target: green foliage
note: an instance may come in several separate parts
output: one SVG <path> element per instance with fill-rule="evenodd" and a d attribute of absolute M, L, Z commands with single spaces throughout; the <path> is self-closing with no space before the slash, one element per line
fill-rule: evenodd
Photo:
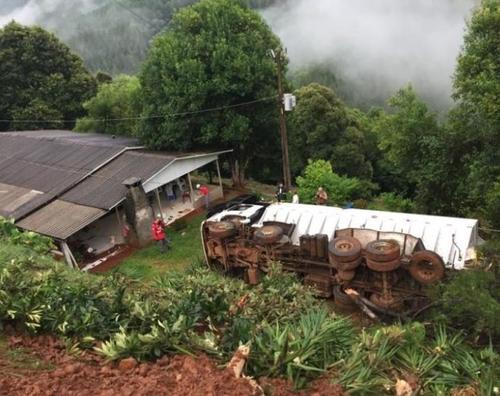
<path fill-rule="evenodd" d="M 442 395 L 453 394 L 463 388 L 468 387 L 478 394 L 492 394 L 499 371 L 498 367 L 499 355 L 490 347 L 477 351 L 470 349 L 459 334 L 450 332 L 444 326 L 436 326 L 427 334 L 425 327 L 417 321 L 403 326 L 394 325 L 375 329 L 363 330 L 347 357 L 335 363 L 333 368 L 338 380 L 352 396 L 393 394 L 393 385 L 397 379 L 410 375 L 417 379 L 422 394 Z"/>
<path fill-rule="evenodd" d="M 14 224 L 14 220 L 10 220 L 0 217 L 0 241 L 3 240 L 16 245 L 20 245 L 28 247 L 36 253 L 43 254 L 47 253 L 54 248 L 53 241 L 49 238 L 33 232 L 29 231 L 24 232 L 18 229 Z"/>
<path fill-rule="evenodd" d="M 165 354 L 179 353 L 194 354 L 204 351 L 222 362 L 228 362 L 240 343 L 249 343 L 251 352 L 246 370 L 251 374 L 290 378 L 298 388 L 306 385 L 308 381 L 328 371 L 353 395 L 387 394 L 396 380 L 409 374 L 416 377 L 424 394 L 447 394 L 468 386 L 483 394 L 491 394 L 498 378 L 499 356 L 491 346 L 481 350 L 474 350 L 468 347 L 461 336 L 441 326 L 426 329 L 421 323 L 412 323 L 357 331 L 349 320 L 330 313 L 290 274 L 283 273 L 279 265 L 271 263 L 269 272 L 258 286 L 250 287 L 239 280 L 224 277 L 197 263 L 186 272 L 172 271 L 157 279 L 153 287 L 117 276 L 97 276 L 76 272 L 42 255 L 35 256 L 31 246 L 12 243 L 7 234 L 12 226 L 4 222 L 0 239 L 0 324 L 10 323 L 33 333 L 45 332 L 71 339 L 71 349 L 94 347 L 96 351 L 112 361 L 133 355 L 140 360 L 155 359 Z M 477 291 L 464 290 L 477 296 Z"/>
<path fill-rule="evenodd" d="M 453 145 L 452 131 L 439 125 L 435 114 L 430 112 L 425 104 L 417 95 L 412 87 L 408 86 L 402 89 L 393 97 L 389 101 L 392 113 L 378 112 L 373 121 L 374 128 L 378 136 L 378 145 L 384 156 L 383 162 L 379 167 L 379 171 L 384 169 L 387 174 L 395 176 L 393 183 L 397 185 L 402 180 L 407 185 L 399 188 L 415 199 L 419 211 L 441 214 L 452 214 L 457 212 L 455 196 L 457 182 L 461 177 L 460 152 L 453 153 L 450 149 Z"/>
<path fill-rule="evenodd" d="M 498 198 L 496 183 L 500 174 L 500 150 L 498 145 L 500 126 L 500 66 L 498 60 L 500 56 L 500 41 L 498 33 L 500 24 L 500 2 L 496 0 L 483 0 L 475 10 L 468 24 L 464 40 L 464 45 L 460 54 L 454 78 L 455 97 L 457 105 L 450 114 L 450 130 L 457 139 L 450 153 L 461 152 L 462 172 L 456 188 L 459 194 L 460 210 L 462 214 L 477 216 L 486 216 L 486 223 L 498 223 L 495 216 L 495 203 L 489 200 Z"/>
<path fill-rule="evenodd" d="M 194 5 L 182 9 L 175 15 L 166 31 L 155 38 L 141 74 L 141 82 L 143 89 L 143 117 L 152 117 L 164 114 L 175 114 L 222 107 L 226 109 L 194 115 L 147 119 L 141 124 L 141 138 L 151 148 L 188 149 L 205 147 L 234 148 L 233 174 L 241 182 L 248 164 L 261 158 L 260 166 L 264 166 L 272 153 L 277 152 L 277 112 L 273 102 L 257 102 L 249 106 L 230 107 L 238 104 L 276 96 L 276 68 L 273 60 L 269 55 L 269 48 L 277 48 L 281 43 L 257 13 L 249 9 L 240 1 L 218 0 L 204 0 Z"/>
<path fill-rule="evenodd" d="M 500 313 L 500 282 L 494 273 L 477 270 L 455 272 L 448 282 L 439 284 L 433 288 L 432 293 L 437 305 L 431 314 L 434 321 L 441 321 L 451 327 L 462 330 L 474 338 L 482 336 L 492 337 L 496 344 L 500 338 L 500 324 L 498 320 Z"/>
<path fill-rule="evenodd" d="M 78 119 L 75 130 L 85 132 L 95 132 L 119 135 L 135 135 L 137 132 L 137 120 L 128 118 L 136 117 L 140 112 L 140 83 L 138 77 L 122 75 L 117 77 L 109 83 L 104 83 L 100 85 L 96 96 L 90 99 L 82 105 L 87 112 L 87 116 Z"/>
<path fill-rule="evenodd" d="M 364 183 L 355 178 L 349 178 L 344 176 L 340 176 L 333 172 L 331 164 L 324 160 L 310 161 L 304 171 L 304 174 L 296 179 L 300 201 L 304 203 L 314 203 L 317 190 L 321 185 L 328 194 L 328 203 L 336 205 L 341 205 L 349 201 L 352 201 L 360 197 L 369 195 L 371 186 Z"/>
<path fill-rule="evenodd" d="M 323 309 L 318 310 L 309 310 L 300 317 L 297 322 L 286 324 L 277 321 L 272 325 L 264 328 L 262 332 L 256 336 L 253 344 L 255 351 L 249 363 L 255 376 L 268 376 L 273 377 L 278 375 L 287 376 L 298 387 L 303 387 L 307 379 L 325 372 L 333 363 L 346 356 L 355 339 L 352 325 L 349 320 L 329 314 Z"/>
<path fill-rule="evenodd" d="M 368 208 L 376 210 L 389 211 L 409 213 L 415 213 L 415 206 L 414 202 L 409 199 L 403 197 L 394 193 L 382 193 L 376 197 L 368 204 Z"/>
<path fill-rule="evenodd" d="M 464 45 L 461 53 L 458 58 L 458 62 L 454 78 L 455 96 L 463 105 L 470 109 L 474 109 L 481 118 L 480 126 L 484 126 L 483 122 L 494 128 L 498 126 L 500 121 L 499 106 L 500 78 L 500 65 L 498 61 L 500 54 L 500 38 L 498 34 L 500 23 L 500 2 L 496 0 L 482 0 L 480 5 L 474 12 L 472 18 L 468 24 L 468 30 L 464 38 Z M 498 132 L 493 129 L 489 130 L 481 129 L 480 133 L 488 133 L 492 139 Z"/>
<path fill-rule="evenodd" d="M 306 165 L 308 159 L 322 159 L 330 161 L 334 164 L 336 172 L 342 175 L 370 179 L 372 175 L 372 167 L 368 157 L 368 144 L 367 135 L 360 120 L 362 116 L 361 112 L 349 109 L 339 100 L 332 89 L 318 84 L 314 83 L 298 89 L 295 93 L 297 97 L 297 106 L 289 117 L 289 141 L 291 165 L 294 174 L 300 173 Z"/>
<path fill-rule="evenodd" d="M 485 206 L 484 211 L 487 224 L 495 228 L 500 228 L 500 179 L 494 183 L 487 192 L 485 198 L 486 203 Z"/>
<path fill-rule="evenodd" d="M 59 123 L 51 122 L 55 119 L 74 120 L 83 113 L 82 103 L 95 93 L 96 84 L 94 79 L 84 67 L 82 61 L 52 34 L 45 31 L 39 27 L 25 27 L 13 22 L 0 29 L 0 85 L 2 89 L 0 93 L 0 113 L 4 119 L 16 121 L 0 124 L 0 130 L 55 127 L 61 127 Z M 21 118 L 38 121 L 52 121 L 47 123 L 41 122 L 20 123 Z M 72 128 L 72 122 L 66 122 L 63 126 Z"/>

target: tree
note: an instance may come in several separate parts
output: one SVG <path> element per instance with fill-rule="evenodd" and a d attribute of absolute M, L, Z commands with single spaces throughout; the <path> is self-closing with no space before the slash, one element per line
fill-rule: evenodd
<path fill-rule="evenodd" d="M 328 195 L 328 203 L 336 205 L 342 205 L 349 201 L 352 201 L 358 198 L 365 197 L 371 193 L 365 189 L 365 185 L 356 178 L 350 178 L 338 175 L 333 172 L 331 164 L 327 161 L 323 160 L 317 160 L 315 161 L 309 160 L 302 176 L 298 176 L 296 180 L 298 188 L 299 197 L 303 203 L 315 203 L 315 195 L 318 187 L 323 187 Z"/>
<path fill-rule="evenodd" d="M 295 93 L 297 97 L 297 105 L 289 118 L 289 141 L 292 170 L 294 174 L 298 174 L 306 165 L 308 159 L 322 159 L 331 161 L 336 172 L 343 175 L 368 179 L 372 177 L 372 166 L 367 157 L 366 137 L 361 120 L 361 112 L 347 108 L 337 97 L 332 89 L 318 84 L 314 83 L 298 89 Z"/>
<path fill-rule="evenodd" d="M 87 112 L 88 115 L 78 120 L 76 125 L 75 130 L 80 131 L 88 131 L 119 135 L 132 135 L 136 134 L 137 124 L 137 120 L 133 119 L 140 111 L 140 83 L 138 78 L 134 76 L 121 75 L 111 82 L 100 85 L 96 96 L 85 102 L 83 106 Z"/>
<path fill-rule="evenodd" d="M 0 130 L 33 128 L 60 127 L 61 123 L 55 122 L 53 117 L 60 119 L 73 120 L 83 114 L 82 102 L 95 94 L 96 83 L 94 79 L 84 67 L 80 58 L 70 52 L 69 48 L 58 40 L 54 35 L 38 27 L 25 27 L 13 22 L 0 29 L 0 99 L 0 118 L 10 121 L 0 123 Z M 31 122 L 24 125 L 22 121 L 26 117 L 35 117 L 36 121 L 48 120 L 48 123 L 40 122 Z M 64 123 L 64 127 L 72 127 L 73 123 L 69 121 Z"/>
<path fill-rule="evenodd" d="M 240 185 L 244 182 L 246 169 L 251 161 L 258 162 L 261 155 L 271 152 L 281 152 L 272 143 L 277 139 L 269 139 L 270 135 L 277 134 L 276 85 L 276 68 L 268 50 L 278 47 L 281 43 L 258 14 L 245 6 L 243 1 L 217 0 L 204 0 L 194 5 L 180 10 L 173 18 L 167 31 L 154 40 L 140 77 L 143 88 L 144 115 L 145 119 L 141 126 L 141 138 L 147 146 L 158 149 L 226 148 L 235 149 L 231 167 L 234 183 Z M 215 111 L 203 111 L 206 109 L 219 109 Z"/>
<path fill-rule="evenodd" d="M 389 101 L 392 113 L 380 112 L 373 124 L 379 140 L 378 145 L 384 156 L 384 168 L 388 171 L 393 171 L 398 183 L 404 180 L 406 185 L 398 192 L 415 199 L 419 211 L 441 214 L 456 214 L 458 208 L 456 199 L 458 180 L 462 178 L 459 153 L 454 151 L 456 143 L 452 131 L 446 126 L 439 125 L 436 114 L 429 111 L 426 105 L 417 95 L 410 85 L 398 91 Z"/>
<path fill-rule="evenodd" d="M 493 195 L 497 188 L 495 184 L 500 176 L 500 147 L 498 143 L 500 138 L 500 0 L 483 0 L 480 5 L 474 12 L 465 35 L 463 48 L 458 58 L 458 62 L 454 78 L 454 96 L 457 101 L 457 105 L 450 115 L 450 127 L 460 143 L 456 150 L 461 152 L 464 165 L 464 174 L 460 188 L 463 198 L 463 214 L 476 215 L 479 209 L 491 206 L 487 199 L 490 189 Z"/>

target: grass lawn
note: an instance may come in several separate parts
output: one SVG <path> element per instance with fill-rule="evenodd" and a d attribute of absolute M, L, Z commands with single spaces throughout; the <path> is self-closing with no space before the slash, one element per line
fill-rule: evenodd
<path fill-rule="evenodd" d="M 167 234 L 171 242 L 171 249 L 161 254 L 159 247 L 155 244 L 135 252 L 124 260 L 117 269 L 117 271 L 133 278 L 149 281 L 162 274 L 168 271 L 177 270 L 183 270 L 194 261 L 202 259 L 203 255 L 200 232 L 200 225 L 206 216 L 202 214 L 190 219 L 186 221 L 186 227 L 180 230 L 175 230 L 172 228 L 167 228 Z"/>

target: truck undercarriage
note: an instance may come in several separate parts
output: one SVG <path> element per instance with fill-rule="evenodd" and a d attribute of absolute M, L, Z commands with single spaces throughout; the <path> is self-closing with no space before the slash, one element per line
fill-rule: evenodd
<path fill-rule="evenodd" d="M 251 284 L 258 284 L 261 274 L 267 272 L 271 263 L 280 262 L 284 270 L 294 272 L 321 298 L 334 298 L 335 303 L 346 310 L 359 306 L 372 317 L 374 311 L 393 316 L 403 316 L 414 315 L 422 311 L 428 303 L 423 287 L 443 280 L 445 273 L 445 266 L 441 257 L 434 251 L 426 250 L 419 239 L 409 234 L 401 233 L 385 233 L 374 230 L 354 228 L 336 229 L 333 235 L 318 233 L 312 235 L 298 232 L 293 222 L 262 221 L 262 215 L 267 207 L 254 205 L 241 205 L 204 222 L 201 229 L 206 259 L 210 266 L 241 275 Z M 292 242 L 292 234 L 296 242 Z"/>

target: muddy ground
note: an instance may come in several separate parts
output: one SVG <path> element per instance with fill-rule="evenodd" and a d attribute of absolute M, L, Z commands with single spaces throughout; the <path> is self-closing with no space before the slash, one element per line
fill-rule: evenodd
<path fill-rule="evenodd" d="M 259 379 L 260 389 L 255 387 L 246 378 L 237 378 L 227 369 L 217 367 L 215 362 L 203 355 L 195 357 L 185 356 L 164 357 L 156 362 L 139 363 L 132 359 L 126 359 L 116 363 L 108 363 L 99 356 L 89 352 L 82 352 L 77 355 L 69 354 L 61 341 L 45 336 L 33 338 L 10 336 L 0 346 L 0 395 L 22 396 L 35 395 L 123 396 L 142 395 L 201 395 L 205 396 L 234 395 L 259 395 L 263 387 L 267 394 L 278 396 L 304 395 L 325 396 L 346 396 L 339 385 L 333 385 L 326 379 L 321 379 L 312 384 L 307 391 L 293 392 L 291 385 L 283 380 Z"/>

